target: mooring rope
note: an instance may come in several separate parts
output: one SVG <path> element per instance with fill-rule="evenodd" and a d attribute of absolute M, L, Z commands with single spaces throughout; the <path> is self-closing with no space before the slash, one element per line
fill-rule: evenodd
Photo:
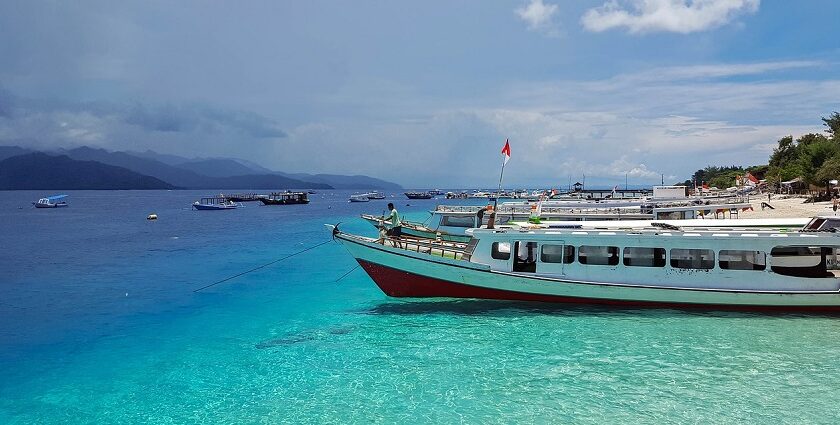
<path fill-rule="evenodd" d="M 347 272 L 337 279 L 336 278 L 335 282 L 339 282 L 340 281 L 354 271 L 360 267 L 360 266 L 358 263 L 357 265 Z"/>
<path fill-rule="evenodd" d="M 202 287 L 194 290 L 193 292 L 198 292 L 211 287 L 225 282 L 261 269 L 276 263 L 300 254 L 311 250 L 318 247 L 326 244 L 332 242 L 332 239 L 331 239 L 315 245 L 296 252 L 274 260 L 265 264 L 258 266 L 248 270 L 226 278 L 212 283 Z"/>

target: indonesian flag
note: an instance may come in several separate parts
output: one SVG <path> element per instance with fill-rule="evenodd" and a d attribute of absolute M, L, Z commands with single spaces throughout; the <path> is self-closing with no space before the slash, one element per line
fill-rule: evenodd
<path fill-rule="evenodd" d="M 501 152 L 503 156 L 504 154 L 504 164 L 506 164 L 509 160 L 511 156 L 511 151 L 508 138 L 507 140 L 506 138 L 506 142 Z"/>

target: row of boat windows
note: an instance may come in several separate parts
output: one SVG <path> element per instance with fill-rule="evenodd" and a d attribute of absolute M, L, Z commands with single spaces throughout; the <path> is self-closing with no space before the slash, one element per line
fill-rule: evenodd
<path fill-rule="evenodd" d="M 622 254 L 617 246 L 580 246 L 543 244 L 540 248 L 539 258 L 542 263 L 555 263 L 570 264 L 577 260 L 580 264 L 616 266 L 621 262 L 624 266 L 641 267 L 665 267 L 668 262 L 665 248 L 641 247 L 625 247 Z M 670 252 L 670 267 L 684 269 L 714 269 L 716 254 L 718 266 L 722 269 L 739 270 L 765 270 L 767 265 L 765 251 L 731 250 L 721 250 L 717 252 L 707 249 L 672 248 Z M 780 264 L 787 258 L 795 257 L 812 259 L 806 263 L 799 262 L 799 266 L 812 267 L 825 262 L 820 247 L 777 247 L 772 249 L 771 256 L 777 257 Z M 536 242 L 517 242 L 517 259 L 524 262 L 535 261 Z M 511 246 L 509 242 L 494 242 L 492 246 L 491 257 L 498 260 L 509 260 L 511 256 Z"/>

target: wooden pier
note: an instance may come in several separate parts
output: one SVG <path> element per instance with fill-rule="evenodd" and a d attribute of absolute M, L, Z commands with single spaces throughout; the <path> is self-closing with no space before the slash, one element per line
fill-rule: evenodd
<path fill-rule="evenodd" d="M 237 194 L 221 194 L 220 196 L 227 200 L 235 202 L 253 202 L 258 201 L 263 198 L 267 196 L 255 193 L 239 193 Z"/>

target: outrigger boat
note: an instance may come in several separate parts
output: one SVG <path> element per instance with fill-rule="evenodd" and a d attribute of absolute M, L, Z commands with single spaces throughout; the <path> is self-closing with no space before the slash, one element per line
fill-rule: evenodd
<path fill-rule="evenodd" d="M 434 239 L 457 242 L 468 242 L 471 237 L 463 234 L 457 234 L 439 231 L 430 228 L 421 223 L 417 223 L 404 220 L 401 220 L 401 230 L 402 234 L 412 237 L 430 239 Z M 361 218 L 367 221 L 375 227 L 379 229 L 384 228 L 386 219 L 381 216 L 376 216 L 368 214 L 362 214 Z"/>
<path fill-rule="evenodd" d="M 209 211 L 218 210 L 231 210 L 243 206 L 241 203 L 231 201 L 222 196 L 218 197 L 208 197 L 202 198 L 198 201 L 194 202 L 191 206 L 196 210 L 205 210 Z"/>
<path fill-rule="evenodd" d="M 514 226 L 495 229 L 473 229 L 468 243 L 405 237 L 379 239 L 344 233 L 336 226 L 331 226 L 334 238 L 344 246 L 385 294 L 394 297 L 447 297 L 617 305 L 636 307 L 748 310 L 840 311 L 840 232 L 840 217 L 814 217 L 802 228 L 794 231 L 743 227 L 694 227 L 690 229 L 664 223 L 645 222 L 636 228 L 551 228 L 544 225 Z"/>
<path fill-rule="evenodd" d="M 68 205 L 64 199 L 69 195 L 63 194 L 61 195 L 55 195 L 39 199 L 37 202 L 31 203 L 37 208 L 52 208 L 67 207 Z"/>
<path fill-rule="evenodd" d="M 276 192 L 264 197 L 258 199 L 265 205 L 280 205 L 303 204 L 307 204 L 310 202 L 306 192 Z"/>

